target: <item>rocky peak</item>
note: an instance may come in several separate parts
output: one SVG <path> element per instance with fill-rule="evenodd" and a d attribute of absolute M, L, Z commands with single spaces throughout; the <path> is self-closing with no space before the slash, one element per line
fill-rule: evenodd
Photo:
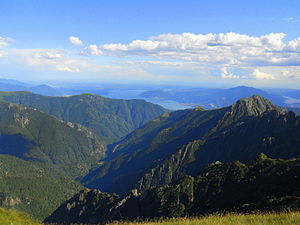
<path fill-rule="evenodd" d="M 239 100 L 234 104 L 231 107 L 231 115 L 236 118 L 237 117 L 239 118 L 243 116 L 259 116 L 267 112 L 274 111 L 274 110 L 280 113 L 283 113 L 287 111 L 287 110 L 280 108 L 276 106 L 270 101 L 269 100 L 258 95 L 254 95 L 254 96 L 248 98 L 244 98 Z"/>
<path fill-rule="evenodd" d="M 287 109 L 278 107 L 273 104 L 272 102 L 265 98 L 258 95 L 254 95 L 254 96 L 248 98 L 244 98 L 239 100 L 234 104 L 230 106 L 228 111 L 225 114 L 223 118 L 219 123 L 217 127 L 219 127 L 217 128 L 223 127 L 233 122 L 237 121 L 243 117 L 253 116 L 254 117 L 260 116 L 268 112 L 274 111 L 278 113 L 279 114 L 284 114 L 288 112 Z"/>

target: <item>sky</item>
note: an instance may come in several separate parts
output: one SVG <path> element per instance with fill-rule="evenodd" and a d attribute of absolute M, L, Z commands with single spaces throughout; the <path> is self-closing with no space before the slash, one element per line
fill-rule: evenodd
<path fill-rule="evenodd" d="M 228 86 L 246 85 L 260 87 L 300 88 L 300 0 L 246 0 L 242 1 L 228 0 L 194 0 L 176 1 L 112 0 L 108 1 L 98 0 L 81 1 L 57 0 L 2 0 L 0 4 L 0 77 L 25 81 L 45 82 L 49 81 L 66 82 L 104 82 L 167 84 L 184 84 L 198 86 Z"/>

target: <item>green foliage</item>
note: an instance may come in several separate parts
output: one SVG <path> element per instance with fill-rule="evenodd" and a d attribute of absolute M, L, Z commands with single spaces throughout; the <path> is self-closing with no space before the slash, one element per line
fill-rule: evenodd
<path fill-rule="evenodd" d="M 122 140 L 110 146 L 109 156 L 100 167 L 87 175 L 82 181 L 90 188 L 100 188 L 104 191 L 121 193 L 125 193 L 131 189 L 136 188 L 141 191 L 157 185 L 170 183 L 184 175 L 196 176 L 203 166 L 219 161 L 228 163 L 238 159 L 244 162 L 255 160 L 256 155 L 262 152 L 276 158 L 300 157 L 298 138 L 300 134 L 300 118 L 295 115 L 275 106 L 268 100 L 257 95 L 250 98 L 243 99 L 228 107 L 214 110 L 207 110 L 199 109 L 176 111 L 153 120 L 135 131 Z"/>
<path fill-rule="evenodd" d="M 56 209 L 61 204 L 84 187 L 72 180 L 56 167 L 52 166 L 48 166 L 44 164 L 35 162 L 30 162 L 7 155 L 0 155 L 0 206 L 7 208 L 14 208 L 27 213 L 38 219 L 43 219 Z"/>
<path fill-rule="evenodd" d="M 8 102 L 16 103 L 40 110 L 41 111 L 52 115 L 62 120 L 80 124 L 90 128 L 100 135 L 108 143 L 115 141 L 147 122 L 168 111 L 160 106 L 141 100 L 126 100 L 105 98 L 98 95 L 85 94 L 67 97 L 48 97 L 27 92 L 0 92 L 0 98 Z"/>
<path fill-rule="evenodd" d="M 46 220 L 46 222 L 77 223 L 89 223 L 93 224 L 124 220 L 134 221 L 138 219 L 145 220 L 160 218 L 187 217 L 198 215 L 204 215 L 219 212 L 232 212 L 249 213 L 262 211 L 263 212 L 279 212 L 287 210 L 300 210 L 300 195 L 299 191 L 300 181 L 300 160 L 294 159 L 287 160 L 277 159 L 270 159 L 264 156 L 259 158 L 252 164 L 244 164 L 238 161 L 226 164 L 215 163 L 203 169 L 197 177 L 186 176 L 168 185 L 164 185 L 152 188 L 140 193 L 135 190 L 125 196 L 120 196 L 112 195 L 93 190 L 85 190 L 76 195 L 61 206 L 49 217 Z"/>
<path fill-rule="evenodd" d="M 58 165 L 66 171 L 70 175 L 74 177 L 79 177 L 86 173 L 99 159 L 103 158 L 105 149 L 104 143 L 98 137 L 98 136 L 88 129 L 82 126 L 68 122 L 64 122 L 56 118 L 45 113 L 19 105 L 4 102 L 0 102 L 0 154 L 7 154 L 16 156 L 20 158 Z"/>

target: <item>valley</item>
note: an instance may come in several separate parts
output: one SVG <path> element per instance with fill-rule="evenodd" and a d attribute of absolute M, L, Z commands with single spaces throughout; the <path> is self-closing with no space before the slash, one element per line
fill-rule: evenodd
<path fill-rule="evenodd" d="M 66 224 L 83 223 L 95 224 L 116 221 L 152 220 L 156 218 L 191 217 L 217 213 L 221 211 L 241 213 L 298 210 L 300 206 L 299 179 L 299 147 L 300 123 L 299 116 L 285 108 L 277 106 L 267 99 L 258 95 L 240 99 L 231 105 L 216 109 L 207 110 L 201 107 L 190 109 L 171 111 L 141 100 L 117 100 L 105 98 L 97 95 L 86 94 L 67 97 L 48 97 L 27 92 L 0 92 L 0 111 L 2 116 L 0 120 L 0 152 L 1 184 L 0 182 L 1 207 L 17 209 L 47 223 L 62 223 Z"/>
<path fill-rule="evenodd" d="M 253 0 L 199 1 L 192 0 L 178 1 L 150 1 L 128 0 L 121 1 L 14 0 L 0 2 L 0 225 L 196 225 L 300 225 L 300 0 L 284 1 L 280 0 L 264 1 Z"/>

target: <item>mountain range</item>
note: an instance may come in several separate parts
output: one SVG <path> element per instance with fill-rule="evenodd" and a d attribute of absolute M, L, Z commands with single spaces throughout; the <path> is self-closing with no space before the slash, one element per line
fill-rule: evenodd
<path fill-rule="evenodd" d="M 142 101 L 134 101 L 112 100 L 93 95 L 88 95 L 60 98 L 50 97 L 24 92 L 1 92 L 0 113 L 0 207 L 15 208 L 25 212 L 39 219 L 44 218 L 75 193 L 84 188 L 78 181 L 94 167 L 98 165 L 99 160 L 106 156 L 107 138 L 78 123 L 61 120 L 59 116 L 69 119 L 74 118 L 83 123 L 89 123 L 93 119 L 104 128 L 99 131 L 114 130 L 121 131 L 123 124 L 138 126 L 148 119 L 167 111 L 161 107 Z M 53 112 L 52 115 L 41 111 Z M 36 105 L 30 105 L 33 101 Z M 112 134 L 110 138 L 116 138 Z M 11 102 L 23 103 L 17 104 Z"/>
<path fill-rule="evenodd" d="M 140 94 L 140 96 L 150 100 L 153 99 L 159 99 L 172 100 L 184 104 L 188 106 L 201 106 L 207 109 L 211 109 L 223 107 L 230 105 L 237 101 L 237 100 L 255 95 L 259 95 L 266 98 L 270 100 L 275 104 L 281 106 L 299 107 L 300 106 L 298 101 L 294 102 L 293 101 L 289 102 L 289 98 L 300 99 L 300 92 L 297 90 L 290 90 L 288 89 L 283 91 L 277 92 L 276 89 L 269 89 L 266 91 L 262 89 L 244 86 L 235 87 L 226 89 L 210 88 L 200 88 L 178 89 L 162 89 L 152 90 L 146 91 Z"/>
<path fill-rule="evenodd" d="M 100 159 L 104 157 L 105 153 L 105 147 L 104 143 L 95 133 L 81 125 L 69 122 L 65 122 L 47 114 L 31 108 L 17 104 L 0 101 L 0 154 L 6 154 L 27 160 L 41 162 L 54 165 L 58 165 L 70 175 L 74 177 L 78 177 L 84 174 Z"/>
<path fill-rule="evenodd" d="M 189 110 L 176 111 L 169 114 L 165 114 L 141 127 L 120 141 L 110 146 L 108 150 L 108 157 L 102 161 L 102 165 L 88 174 L 82 181 L 88 188 L 95 188 L 109 192 L 125 193 L 132 189 L 136 188 L 140 191 L 156 185 L 165 184 L 179 178 L 183 175 L 196 175 L 202 167 L 215 161 L 230 162 L 236 160 L 240 160 L 244 162 L 252 160 L 258 153 L 267 153 L 270 157 L 283 158 L 299 157 L 299 143 L 298 138 L 300 133 L 299 119 L 293 112 L 289 112 L 285 109 L 277 107 L 264 98 L 257 95 L 252 97 L 239 100 L 233 105 L 219 109 L 211 110 L 205 110 L 200 107 Z"/>
<path fill-rule="evenodd" d="M 45 222 L 70 224 L 75 223 L 84 223 L 93 224 L 104 223 L 114 221 L 123 221 L 146 220 L 158 218 L 166 218 L 196 216 L 223 211 L 247 212 L 260 211 L 300 210 L 300 194 L 299 190 L 300 180 L 299 176 L 300 168 L 300 161 L 295 159 L 289 160 L 276 160 L 268 158 L 265 154 L 260 154 L 252 164 L 244 164 L 238 161 L 224 164 L 219 162 L 210 165 L 203 169 L 196 177 L 186 176 L 169 184 L 151 188 L 140 194 L 136 189 L 124 196 L 104 193 L 98 190 L 84 190 L 77 194 L 58 208 L 53 214 L 46 218 Z"/>
<path fill-rule="evenodd" d="M 168 111 L 161 106 L 152 104 L 142 100 L 126 100 L 106 98 L 98 95 L 86 94 L 64 97 L 52 97 L 39 95 L 27 92 L 0 92 L 0 98 L 5 101 L 24 105 L 52 115 L 62 120 L 80 124 L 91 129 L 99 135 L 106 142 L 110 143 L 119 139 L 145 123 Z"/>
<path fill-rule="evenodd" d="M 14 80 L 8 79 L 0 79 L 0 91 L 6 91 L 10 92 L 17 91 L 26 91 L 35 93 L 48 96 L 59 96 L 63 94 L 58 90 L 54 88 L 44 84 L 40 85 L 35 85 L 29 84 L 22 82 Z"/>
<path fill-rule="evenodd" d="M 0 79 L 0 91 L 7 91 L 11 92 L 18 91 L 25 91 L 48 96 L 62 96 L 79 95 L 85 93 L 95 94 L 113 98 L 128 99 L 143 99 L 147 101 L 161 105 L 161 106 L 175 110 L 200 106 L 204 107 L 206 109 L 211 109 L 218 108 L 230 105 L 242 98 L 258 95 L 267 98 L 277 105 L 294 109 L 300 108 L 300 91 L 295 89 L 265 88 L 260 89 L 246 86 L 240 86 L 229 88 L 213 88 L 195 87 L 173 86 L 155 85 L 157 86 L 145 85 L 133 85 L 100 83 L 98 84 L 70 84 L 66 83 L 56 84 L 56 87 L 43 84 L 39 84 L 37 85 L 9 79 Z"/>
<path fill-rule="evenodd" d="M 156 217 L 177 217 L 198 215 L 223 211 L 237 211 L 241 212 L 282 210 L 287 207 L 298 211 L 300 200 L 298 172 L 300 153 L 300 117 L 287 109 L 278 106 L 267 99 L 258 95 L 241 99 L 228 106 L 207 110 L 200 106 L 190 109 L 171 111 L 142 100 L 129 100 L 113 99 L 91 94 L 83 94 L 74 96 L 56 97 L 44 96 L 27 92 L 0 92 L 0 207 L 13 208 L 26 212 L 39 219 L 47 217 L 46 222 L 68 223 L 102 223 L 113 220 L 152 219 Z"/>

